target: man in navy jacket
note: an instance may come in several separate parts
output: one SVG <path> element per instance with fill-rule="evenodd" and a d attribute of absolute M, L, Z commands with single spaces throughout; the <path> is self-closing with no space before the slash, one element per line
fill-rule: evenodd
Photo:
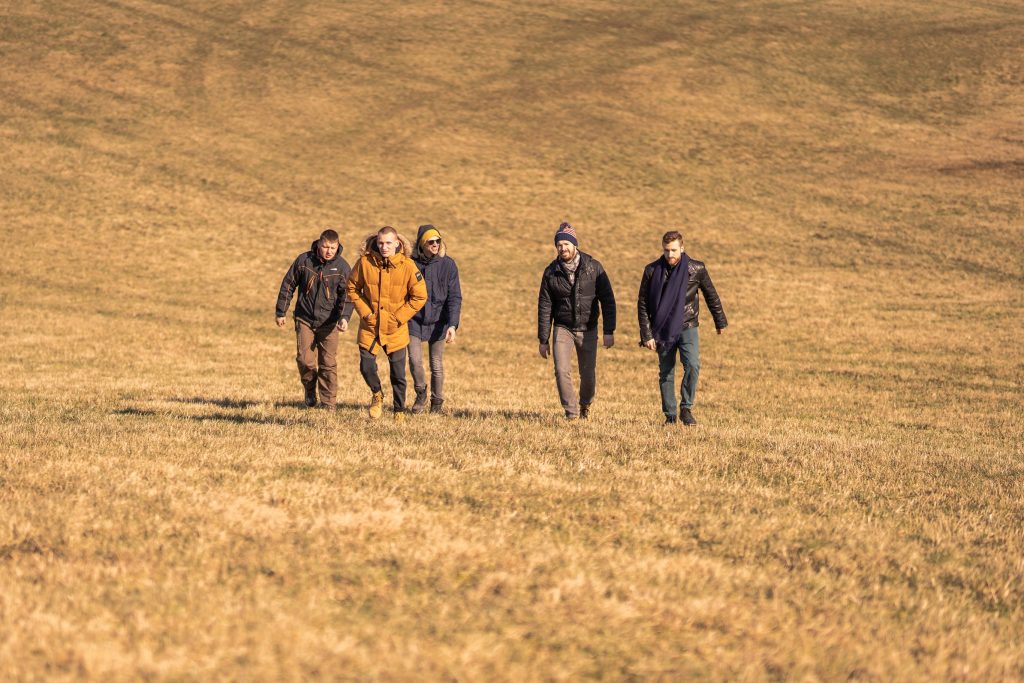
<path fill-rule="evenodd" d="M 426 304 L 409 322 L 410 341 L 409 350 L 409 360 L 416 398 L 410 412 L 421 413 L 425 409 L 427 400 L 427 385 L 423 354 L 423 342 L 428 344 L 430 372 L 430 413 L 441 413 L 444 400 L 444 375 L 443 356 L 445 345 L 454 343 L 460 322 L 462 296 L 458 269 L 454 260 L 446 254 L 446 246 L 438 229 L 432 225 L 426 224 L 419 227 L 413 257 L 426 283 L 428 295 Z"/>

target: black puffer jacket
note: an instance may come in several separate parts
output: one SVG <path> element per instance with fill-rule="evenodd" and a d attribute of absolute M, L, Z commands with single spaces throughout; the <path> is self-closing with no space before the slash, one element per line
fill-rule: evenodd
<path fill-rule="evenodd" d="M 538 301 L 538 337 L 541 343 L 548 343 L 552 324 L 574 331 L 581 331 L 596 328 L 600 311 L 603 316 L 603 333 L 609 335 L 614 333 L 616 326 L 616 305 L 611 283 L 601 263 L 587 254 L 579 251 L 580 259 L 574 283 L 570 283 L 569 277 L 556 259 L 549 264 L 543 273 Z"/>
<path fill-rule="evenodd" d="M 686 309 L 681 330 L 698 326 L 699 306 L 698 289 L 703 293 L 705 301 L 715 322 L 716 329 L 724 329 L 728 323 L 719 297 L 703 262 L 689 258 L 688 279 L 685 298 Z M 642 277 L 638 297 L 638 319 L 640 331 L 641 345 L 653 338 L 652 323 L 654 311 L 648 311 L 648 293 L 654 268 L 658 261 L 646 265 Z"/>
<path fill-rule="evenodd" d="M 348 298 L 345 291 L 350 270 L 350 266 L 341 255 L 343 250 L 341 244 L 333 259 L 323 263 L 318 254 L 318 241 L 314 241 L 309 251 L 298 256 L 286 274 L 281 285 L 276 307 L 276 317 L 285 317 L 293 294 L 297 290 L 296 304 L 294 314 L 295 318 L 317 328 L 329 324 L 337 324 L 340 319 L 349 320 L 354 306 Z"/>

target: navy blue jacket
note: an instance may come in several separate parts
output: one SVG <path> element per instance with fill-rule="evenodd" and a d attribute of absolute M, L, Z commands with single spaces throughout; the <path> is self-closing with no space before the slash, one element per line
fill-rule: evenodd
<path fill-rule="evenodd" d="M 458 269 L 455 261 L 444 253 L 443 241 L 441 249 L 437 256 L 430 257 L 417 247 L 414 258 L 427 286 L 428 295 L 426 304 L 408 323 L 409 331 L 412 336 L 427 341 L 436 341 L 443 338 L 449 327 L 458 328 L 460 323 L 462 296 Z M 424 231 L 421 229 L 417 244 Z"/>

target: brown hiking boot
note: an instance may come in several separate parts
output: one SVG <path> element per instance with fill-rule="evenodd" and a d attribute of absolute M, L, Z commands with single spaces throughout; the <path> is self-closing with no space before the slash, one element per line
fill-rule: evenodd
<path fill-rule="evenodd" d="M 591 407 L 588 403 L 588 405 L 584 405 L 580 407 L 580 418 L 585 420 L 590 418 Z"/>
<path fill-rule="evenodd" d="M 432 398 L 430 404 L 430 413 L 435 414 L 439 414 L 443 413 L 443 407 L 444 399 Z"/>
<path fill-rule="evenodd" d="M 373 394 L 368 410 L 369 417 L 372 419 L 377 419 L 381 418 L 383 411 L 383 403 L 384 397 L 383 392 L 379 391 Z"/>
<path fill-rule="evenodd" d="M 687 426 L 692 426 L 698 424 L 690 409 L 686 408 L 682 408 L 680 411 L 680 418 L 683 424 Z"/>

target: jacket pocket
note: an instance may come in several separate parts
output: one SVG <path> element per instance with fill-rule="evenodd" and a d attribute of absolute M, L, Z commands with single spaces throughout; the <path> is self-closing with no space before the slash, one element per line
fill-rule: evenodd
<path fill-rule="evenodd" d="M 386 312 L 382 311 L 381 314 L 383 316 L 382 321 L 382 333 L 386 335 L 391 335 L 397 332 L 400 324 L 396 317 L 390 312 Z"/>

